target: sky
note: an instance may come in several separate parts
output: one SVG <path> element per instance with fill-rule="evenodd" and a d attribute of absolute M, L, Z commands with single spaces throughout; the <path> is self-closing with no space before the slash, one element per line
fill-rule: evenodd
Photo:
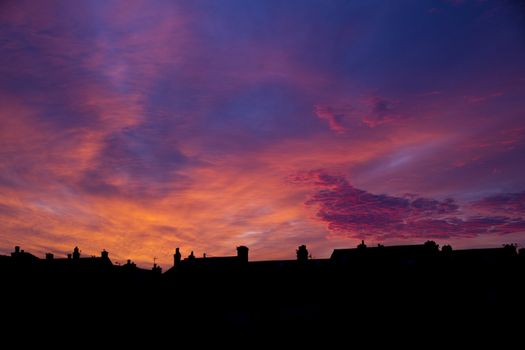
<path fill-rule="evenodd" d="M 355 247 L 362 239 L 369 245 L 419 244 L 431 240 L 457 248 L 496 247 L 509 242 L 525 247 L 525 7 L 522 2 L 481 0 L 429 1 L 275 0 L 168 1 L 106 0 L 102 1 L 4 0 L 0 1 L 0 254 L 8 254 L 16 244 L 39 256 L 50 251 L 60 258 L 79 245 L 83 256 L 99 255 L 106 248 L 115 263 L 130 259 L 147 268 L 155 261 L 165 268 L 171 267 L 176 246 L 185 257 L 193 250 L 196 256 L 236 255 L 235 246 L 249 246 L 250 260 L 294 259 L 297 246 L 305 243 L 314 258 L 328 258 L 334 248 Z"/>

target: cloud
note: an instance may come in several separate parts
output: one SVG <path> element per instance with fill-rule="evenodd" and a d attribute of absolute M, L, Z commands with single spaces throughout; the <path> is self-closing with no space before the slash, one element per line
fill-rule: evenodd
<path fill-rule="evenodd" d="M 319 119 L 327 121 L 329 128 L 333 131 L 340 134 L 347 132 L 350 125 L 357 126 L 354 121 L 365 125 L 370 128 L 374 128 L 382 125 L 389 124 L 401 119 L 403 115 L 397 110 L 395 101 L 374 95 L 370 95 L 364 98 L 347 98 L 352 104 L 318 104 L 314 106 L 314 110 L 315 114 Z"/>
<path fill-rule="evenodd" d="M 169 129 L 162 123 L 151 125 L 142 124 L 132 127 L 126 128 L 108 135 L 101 144 L 102 146 L 93 163 L 93 167 L 84 173 L 82 180 L 85 189 L 94 190 L 95 192 L 104 191 L 114 192 L 116 190 L 143 195 L 150 195 L 165 192 L 170 189 L 171 185 L 174 181 L 181 181 L 182 177 L 180 173 L 182 169 L 197 163 L 183 154 L 180 150 L 175 139 L 169 135 Z M 149 194 L 145 189 L 149 188 Z"/>
<path fill-rule="evenodd" d="M 476 209 L 482 211 L 495 212 L 515 216 L 525 216 L 525 191 L 515 193 L 506 193 L 498 194 L 484 198 L 483 198 L 471 204 Z"/>
<path fill-rule="evenodd" d="M 306 206 L 313 206 L 317 208 L 317 218 L 326 223 L 334 236 L 341 235 L 354 238 L 371 238 L 377 240 L 382 240 L 392 238 L 432 238 L 473 237 L 479 235 L 492 233 L 503 234 L 525 231 L 525 220 L 521 217 L 501 215 L 464 215 L 459 206 L 453 199 L 438 200 L 410 195 L 401 197 L 382 194 L 374 194 L 354 187 L 341 175 L 332 175 L 321 169 L 299 174 L 290 178 L 291 182 L 298 184 L 307 184 L 317 189 L 306 202 Z M 492 206 L 503 203 L 507 207 L 518 208 L 523 215 L 523 193 L 491 197 L 479 202 L 478 205 Z"/>
<path fill-rule="evenodd" d="M 365 100 L 365 104 L 368 108 L 366 115 L 362 118 L 362 122 L 371 128 L 392 122 L 400 116 L 395 112 L 395 111 L 393 102 L 384 98 L 376 96 L 371 96 Z"/>
<path fill-rule="evenodd" d="M 328 123 L 330 129 L 337 133 L 343 133 L 347 130 L 343 125 L 344 114 L 337 113 L 332 107 L 328 106 L 319 105 L 315 105 L 315 115 L 322 120 L 326 120 Z"/>

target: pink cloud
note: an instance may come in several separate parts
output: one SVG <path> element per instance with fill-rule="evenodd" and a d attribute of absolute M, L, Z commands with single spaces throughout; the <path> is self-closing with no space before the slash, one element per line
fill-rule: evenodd
<path fill-rule="evenodd" d="M 487 197 L 481 199 L 471 204 L 476 209 L 482 211 L 495 213 L 494 212 L 512 216 L 519 217 L 525 216 L 525 191 L 517 193 L 505 193 L 497 194 Z"/>
<path fill-rule="evenodd" d="M 387 124 L 392 124 L 403 118 L 403 117 L 396 107 L 396 103 L 392 100 L 388 99 L 373 94 L 363 98 L 349 98 L 346 104 L 321 104 L 315 105 L 315 113 L 317 117 L 328 122 L 329 128 L 337 133 L 343 133 L 348 131 L 348 125 L 352 124 L 352 121 L 356 120 L 370 128 L 375 128 Z"/>
<path fill-rule="evenodd" d="M 525 231 L 525 220 L 522 216 L 523 212 L 523 194 L 510 194 L 492 197 L 477 203 L 477 206 L 493 206 L 498 203 L 514 209 L 513 216 L 492 214 L 487 215 L 473 213 L 466 216 L 460 209 L 459 205 L 452 199 L 439 200 L 411 195 L 402 197 L 383 194 L 378 195 L 353 187 L 342 175 L 332 175 L 322 170 L 318 170 L 296 175 L 291 179 L 293 183 L 308 184 L 314 187 L 315 191 L 305 203 L 309 206 L 317 207 L 317 218 L 326 223 L 332 235 L 356 238 L 371 238 L 375 240 L 402 238 L 429 238 L 474 237 L 484 234 L 505 234 Z M 516 208 L 522 212 L 516 213 Z"/>
<path fill-rule="evenodd" d="M 362 122 L 371 128 L 390 123 L 394 121 L 400 117 L 395 111 L 393 102 L 383 98 L 376 96 L 372 96 L 365 99 L 365 104 L 368 108 L 366 115 L 362 118 Z"/>
<path fill-rule="evenodd" d="M 327 121 L 330 129 L 337 133 L 345 133 L 347 129 L 343 126 L 343 122 L 344 114 L 338 114 L 331 106 L 315 105 L 315 113 L 317 116 L 319 118 Z"/>

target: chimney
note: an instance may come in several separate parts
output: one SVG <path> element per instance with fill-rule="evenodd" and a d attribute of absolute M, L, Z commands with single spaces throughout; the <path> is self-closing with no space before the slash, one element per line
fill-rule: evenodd
<path fill-rule="evenodd" d="M 109 259 L 109 253 L 105 250 L 104 249 L 101 253 L 101 257 L 104 259 Z"/>
<path fill-rule="evenodd" d="M 238 246 L 237 249 L 237 257 L 240 262 L 244 263 L 248 263 L 248 254 L 249 248 L 245 246 Z"/>
<path fill-rule="evenodd" d="M 20 246 L 15 246 L 15 252 L 16 254 L 20 253 Z"/>
<path fill-rule="evenodd" d="M 180 264 L 181 258 L 181 254 L 178 247 L 177 246 L 176 251 L 174 255 L 174 266 L 178 266 Z"/>
<path fill-rule="evenodd" d="M 308 260 L 308 251 L 306 247 L 306 245 L 300 245 L 296 251 L 297 259 L 299 261 L 304 262 Z"/>
<path fill-rule="evenodd" d="M 72 254 L 70 253 L 68 253 L 67 256 L 68 259 L 72 259 Z"/>
<path fill-rule="evenodd" d="M 46 253 L 45 255 L 45 259 L 48 260 L 53 260 L 54 258 L 54 254 L 52 253 Z"/>
<path fill-rule="evenodd" d="M 191 252 L 187 259 L 190 261 L 196 260 L 195 259 L 194 253 L 192 250 Z"/>
<path fill-rule="evenodd" d="M 78 247 L 75 247 L 73 253 L 73 259 L 79 259 L 80 257 L 80 252 Z"/>

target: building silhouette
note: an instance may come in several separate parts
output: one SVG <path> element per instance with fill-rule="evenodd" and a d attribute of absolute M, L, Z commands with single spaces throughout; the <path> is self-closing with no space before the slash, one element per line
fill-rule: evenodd
<path fill-rule="evenodd" d="M 10 255 L 0 256 L 1 301 L 13 309 L 11 315 L 13 325 L 28 319 L 38 320 L 47 315 L 66 315 L 59 327 L 37 323 L 42 329 L 81 332 L 86 336 L 90 334 L 127 334 L 128 340 L 147 333 L 150 340 L 167 339 L 197 331 L 202 336 L 214 340 L 226 335 L 249 336 L 254 338 L 293 336 L 299 339 L 314 337 L 340 337 L 347 339 L 349 334 L 357 336 L 373 325 L 378 332 L 402 326 L 414 332 L 444 325 L 437 322 L 437 315 L 445 316 L 447 333 L 463 329 L 466 322 L 480 327 L 501 325 L 520 313 L 525 290 L 523 276 L 525 269 L 525 253 L 512 245 L 486 249 L 456 250 L 446 244 L 441 248 L 429 240 L 421 245 L 371 246 L 361 242 L 356 248 L 334 249 L 329 259 L 310 259 L 306 244 L 290 250 L 291 260 L 249 261 L 249 247 L 238 245 L 235 255 L 196 257 L 193 251 L 183 260 L 180 249 L 175 249 L 173 265 L 164 272 L 155 261 L 151 269 L 140 268 L 130 259 L 122 265 L 113 263 L 106 249 L 97 256 L 85 256 L 77 246 L 63 259 L 48 252 L 42 259 L 17 247 Z M 120 322 L 125 325 L 125 333 L 113 331 Z"/>

